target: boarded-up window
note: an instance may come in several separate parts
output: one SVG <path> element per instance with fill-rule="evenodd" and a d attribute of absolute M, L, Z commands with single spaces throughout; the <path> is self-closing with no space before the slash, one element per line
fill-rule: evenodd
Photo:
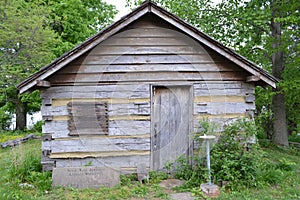
<path fill-rule="evenodd" d="M 104 134 L 108 134 L 108 115 L 107 102 L 69 102 L 67 106 L 68 106 L 68 111 L 69 115 L 68 126 L 70 131 L 69 135 L 81 135 L 86 134 L 84 135 Z"/>

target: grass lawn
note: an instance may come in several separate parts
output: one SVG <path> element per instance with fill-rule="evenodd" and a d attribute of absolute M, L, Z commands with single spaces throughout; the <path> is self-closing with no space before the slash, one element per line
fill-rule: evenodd
<path fill-rule="evenodd" d="M 143 199 L 170 199 L 169 193 L 176 192 L 161 188 L 158 183 L 163 178 L 158 175 L 153 177 L 147 184 L 141 184 L 136 181 L 131 181 L 131 178 L 122 177 L 122 184 L 110 189 L 102 187 L 98 189 L 86 189 L 82 190 L 71 188 L 51 188 L 51 174 L 40 172 L 41 140 L 32 140 L 17 147 L 4 149 L 0 149 L 0 199 L 50 199 L 65 199 L 69 200 L 78 199 L 130 199 L 134 200 Z M 283 158 L 285 162 L 291 164 L 283 167 L 293 167 L 287 170 L 280 170 L 274 171 L 274 174 L 270 174 L 270 179 L 274 179 L 275 184 L 263 185 L 253 188 L 245 189 L 241 191 L 225 191 L 223 188 L 219 199 L 256 199 L 260 200 L 267 199 L 300 199 L 300 149 L 285 149 L 274 147 L 268 147 L 263 150 L 270 159 L 275 163 L 279 163 Z M 189 189 L 197 199 L 204 199 L 198 187 Z M 21 188 L 19 185 L 23 183 L 31 184 Z"/>

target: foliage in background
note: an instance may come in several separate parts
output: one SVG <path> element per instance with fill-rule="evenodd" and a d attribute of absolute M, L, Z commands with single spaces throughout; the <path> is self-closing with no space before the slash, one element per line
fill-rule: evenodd
<path fill-rule="evenodd" d="M 44 22 L 47 21 L 50 11 L 45 5 L 37 6 L 33 1 L 14 0 L 10 1 L 1 1 L 0 6 L 0 60 L 0 106 L 3 111 L 10 114 L 15 113 L 18 120 L 16 125 L 18 129 L 23 129 L 26 124 L 26 113 L 34 110 L 37 108 L 27 102 L 36 102 L 36 94 L 26 95 L 26 101 L 23 97 L 18 95 L 18 92 L 15 86 L 25 78 L 53 59 L 55 58 L 55 56 L 51 49 L 53 49 L 59 42 L 54 32 L 50 27 L 44 26 Z"/>
<path fill-rule="evenodd" d="M 34 112 L 40 109 L 40 100 L 38 91 L 29 94 L 19 95 L 15 86 L 30 75 L 38 70 L 43 66 L 50 63 L 50 61 L 61 55 L 89 37 L 104 27 L 111 23 L 116 11 L 115 7 L 99 0 L 55 0 L 51 1 L 33 0 L 28 1 L 20 0 L 5 1 L 0 2 L 0 80 L 0 110 L 6 115 L 1 115 L 0 121 L 2 130 L 7 127 L 14 112 L 16 115 L 16 128 L 23 130 L 26 125 L 26 113 Z"/>

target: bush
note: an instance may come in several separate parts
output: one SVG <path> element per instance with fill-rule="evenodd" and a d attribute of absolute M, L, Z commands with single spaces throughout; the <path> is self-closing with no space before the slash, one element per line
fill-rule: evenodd
<path fill-rule="evenodd" d="M 226 127 L 225 127 L 223 135 L 220 138 L 218 142 L 214 147 L 211 152 L 213 177 L 218 182 L 225 181 L 229 183 L 226 186 L 230 188 L 237 187 L 242 187 L 257 186 L 257 170 L 262 164 L 263 154 L 258 145 L 254 142 L 255 138 L 256 131 L 256 127 L 253 121 L 248 121 L 243 119 L 237 121 Z"/>
<path fill-rule="evenodd" d="M 0 130 L 8 130 L 11 124 L 12 114 L 8 112 L 7 112 L 5 107 L 1 107 L 0 110 Z"/>
<path fill-rule="evenodd" d="M 41 120 L 39 121 L 38 121 L 33 125 L 32 130 L 33 130 L 37 132 L 42 132 L 42 125 L 45 123 L 43 122 L 45 121 Z"/>

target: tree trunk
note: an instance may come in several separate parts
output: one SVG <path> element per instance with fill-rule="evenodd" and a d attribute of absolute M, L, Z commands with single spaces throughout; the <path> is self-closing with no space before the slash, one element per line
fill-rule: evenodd
<path fill-rule="evenodd" d="M 273 126 L 273 131 L 272 140 L 274 144 L 287 146 L 289 145 L 288 141 L 287 122 L 286 117 L 285 96 L 284 91 L 279 87 L 276 89 L 274 89 L 275 95 L 274 93 L 272 104 L 274 117 Z M 282 74 L 284 70 L 284 53 L 281 46 L 281 26 L 280 22 L 275 22 L 275 18 L 281 16 L 277 9 L 278 5 L 276 0 L 271 3 L 272 14 L 272 18 L 270 26 L 272 35 L 273 42 L 272 45 L 273 49 L 272 58 L 272 71 L 274 76 L 279 79 L 282 79 Z"/>
<path fill-rule="evenodd" d="M 22 103 L 22 102 L 18 97 L 16 105 L 16 130 L 24 130 L 26 127 L 26 116 L 27 112 L 26 111 L 26 107 L 24 103 Z"/>
<path fill-rule="evenodd" d="M 289 145 L 288 140 L 287 124 L 286 117 L 285 98 L 285 95 L 282 93 L 278 93 L 280 94 L 275 94 L 273 97 L 273 111 L 274 115 L 273 130 L 273 135 L 272 139 L 273 143 L 279 145 L 287 146 Z"/>

